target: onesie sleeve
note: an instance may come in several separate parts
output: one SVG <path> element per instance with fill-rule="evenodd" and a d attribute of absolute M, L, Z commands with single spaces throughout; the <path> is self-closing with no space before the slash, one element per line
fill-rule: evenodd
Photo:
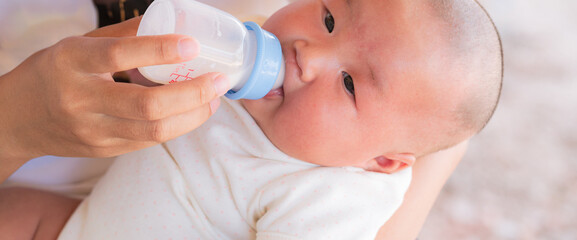
<path fill-rule="evenodd" d="M 256 222 L 257 240 L 300 239 L 374 239 L 381 226 L 387 221 L 400 205 L 410 182 L 410 168 L 392 175 L 370 172 L 355 168 L 339 168 L 319 167 L 291 174 L 273 181 L 262 189 L 254 205 L 254 215 Z"/>

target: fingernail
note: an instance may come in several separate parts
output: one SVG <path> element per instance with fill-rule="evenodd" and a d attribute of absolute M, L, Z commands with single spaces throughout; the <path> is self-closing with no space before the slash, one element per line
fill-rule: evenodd
<path fill-rule="evenodd" d="M 198 53 L 199 49 L 198 50 L 198 45 L 194 39 L 192 38 L 183 38 L 179 40 L 178 45 L 178 50 L 181 58 L 186 59 L 190 59 L 196 57 Z"/>
<path fill-rule="evenodd" d="M 215 79 L 214 82 L 215 90 L 217 95 L 220 96 L 224 95 L 230 88 L 228 78 L 223 74 L 218 74 Z"/>
<path fill-rule="evenodd" d="M 217 98 L 215 99 L 210 102 L 209 103 L 210 109 L 212 114 L 214 114 L 217 110 L 220 104 L 220 98 Z"/>

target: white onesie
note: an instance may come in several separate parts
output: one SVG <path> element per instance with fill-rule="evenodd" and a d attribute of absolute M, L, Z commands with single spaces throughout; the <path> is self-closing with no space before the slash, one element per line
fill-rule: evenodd
<path fill-rule="evenodd" d="M 278 239 L 374 239 L 378 230 L 400 205 L 411 178 L 411 168 L 391 175 L 366 171 L 351 167 L 322 167 L 292 158 L 279 151 L 266 137 L 251 117 L 238 102 L 223 99 L 221 106 L 215 115 L 199 128 L 188 134 L 163 144 L 119 157 L 94 189 L 91 195 L 82 202 L 65 227 L 58 239 Z"/>

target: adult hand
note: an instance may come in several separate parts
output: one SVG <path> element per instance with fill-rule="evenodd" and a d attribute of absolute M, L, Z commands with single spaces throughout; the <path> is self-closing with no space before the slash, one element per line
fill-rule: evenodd
<path fill-rule="evenodd" d="M 44 155 L 102 157 L 112 156 L 144 148 L 176 137 L 194 129 L 207 120 L 220 104 L 217 97 L 224 94 L 228 87 L 228 82 L 223 75 L 216 73 L 207 74 L 193 80 L 155 87 L 145 87 L 140 85 L 113 82 L 112 73 L 148 65 L 176 63 L 192 59 L 197 55 L 198 45 L 194 39 L 181 35 L 169 35 L 134 37 L 140 18 L 93 31 L 85 36 L 70 37 L 34 54 L 13 70 L 0 78 L 0 182 L 29 159 Z"/>

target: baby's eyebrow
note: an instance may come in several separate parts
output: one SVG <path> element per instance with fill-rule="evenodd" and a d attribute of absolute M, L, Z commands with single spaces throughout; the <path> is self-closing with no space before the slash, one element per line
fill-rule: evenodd
<path fill-rule="evenodd" d="M 369 70 L 369 74 L 370 78 L 369 80 L 370 84 L 373 88 L 379 90 L 377 91 L 382 92 L 383 88 L 382 83 L 376 78 L 375 73 L 372 66 L 368 63 L 367 66 Z M 357 6 L 353 6 L 353 0 L 345 0 L 347 11 L 348 9 L 347 13 L 349 14 L 348 18 L 352 20 L 356 19 L 354 18 L 355 10 Z"/>
<path fill-rule="evenodd" d="M 349 15 L 350 16 L 354 15 L 353 14 L 353 9 L 351 1 L 353 0 L 345 0 Z"/>
<path fill-rule="evenodd" d="M 382 82 L 379 81 L 376 77 L 374 73 L 373 69 L 370 65 L 368 66 L 370 73 L 370 77 L 369 82 L 371 83 L 372 87 L 376 89 L 380 92 L 384 91 L 383 90 Z"/>

